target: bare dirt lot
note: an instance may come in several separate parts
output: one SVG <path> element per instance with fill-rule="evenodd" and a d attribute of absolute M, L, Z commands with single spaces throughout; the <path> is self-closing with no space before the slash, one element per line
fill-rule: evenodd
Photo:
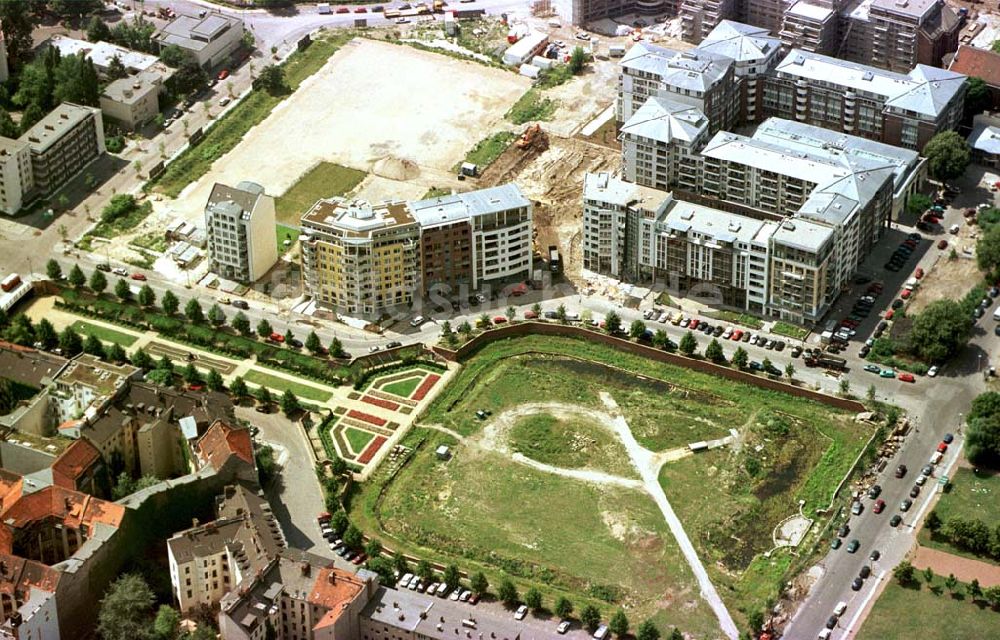
<path fill-rule="evenodd" d="M 231 152 L 216 162 L 211 171 L 183 192 L 176 201 L 163 203 L 178 215 L 192 220 L 199 217 L 214 182 L 236 183 L 244 179 L 259 182 L 269 193 L 282 194 L 307 169 L 322 160 L 360 169 L 388 179 L 431 184 L 444 182 L 443 178 L 485 131 L 496 128 L 509 108 L 529 86 L 529 80 L 513 74 L 413 48 L 359 38 L 336 53 L 322 69 L 301 85 L 296 94 L 281 104 Z"/>
<path fill-rule="evenodd" d="M 930 303 L 942 299 L 960 299 L 972 285 L 982 279 L 982 274 L 978 268 L 974 254 L 975 240 L 969 233 L 980 231 L 978 227 L 963 225 L 961 231 L 957 236 L 950 235 L 945 238 L 949 241 L 949 247 L 943 250 L 931 249 L 940 253 L 932 269 L 927 269 L 927 274 L 922 280 L 918 290 L 907 310 L 908 315 L 913 316 L 919 313 Z M 955 248 L 956 256 L 951 258 L 951 249 Z"/>

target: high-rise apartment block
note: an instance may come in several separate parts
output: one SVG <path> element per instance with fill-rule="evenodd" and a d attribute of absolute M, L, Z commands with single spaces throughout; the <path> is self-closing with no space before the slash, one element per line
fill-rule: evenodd
<path fill-rule="evenodd" d="M 234 187 L 216 183 L 213 188 L 205 208 L 205 220 L 209 251 L 210 269 L 215 273 L 225 278 L 251 284 L 263 277 L 277 261 L 278 256 L 275 235 L 275 216 L 274 199 L 264 193 L 263 186 L 245 180 Z"/>

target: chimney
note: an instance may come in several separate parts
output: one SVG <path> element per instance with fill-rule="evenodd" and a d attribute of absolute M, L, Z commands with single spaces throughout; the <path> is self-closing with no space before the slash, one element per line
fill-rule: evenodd
<path fill-rule="evenodd" d="M 192 528 L 197 528 L 199 525 L 199 519 L 197 518 L 192 518 Z"/>
<path fill-rule="evenodd" d="M 300 566 L 301 571 L 302 575 L 306 576 L 310 575 L 310 572 L 311 568 L 309 563 L 307 562 L 302 562 Z"/>
<path fill-rule="evenodd" d="M 64 498 L 64 505 L 67 511 L 71 510 L 72 508 L 72 503 L 71 498 L 68 497 Z"/>
<path fill-rule="evenodd" d="M 332 585 L 336 583 L 336 578 L 335 571 L 331 570 L 328 575 L 328 583 Z"/>

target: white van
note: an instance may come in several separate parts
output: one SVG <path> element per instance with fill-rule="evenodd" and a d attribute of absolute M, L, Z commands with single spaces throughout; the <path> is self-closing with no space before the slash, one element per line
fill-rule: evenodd
<path fill-rule="evenodd" d="M 843 615 L 846 611 L 847 603 L 842 601 L 837 604 L 834 610 L 834 614 L 839 617 Z"/>
<path fill-rule="evenodd" d="M 605 640 L 609 635 L 609 629 L 607 625 L 601 624 L 594 633 L 593 636 L 596 640 Z"/>
<path fill-rule="evenodd" d="M 413 327 L 418 327 L 422 324 L 424 323 L 425 319 L 421 316 L 416 316 L 412 321 L 411 319 L 410 325 Z"/>
<path fill-rule="evenodd" d="M 398 584 L 399 589 L 404 589 L 408 587 L 410 582 L 415 576 L 411 573 L 405 573 Z"/>
<path fill-rule="evenodd" d="M 944 455 L 940 452 L 936 452 L 931 456 L 930 460 L 930 464 L 934 465 L 938 464 L 941 460 L 943 456 Z"/>
<path fill-rule="evenodd" d="M 994 310 L 993 315 L 993 319 L 996 321 L 1000 321 L 1000 306 L 999 306 Z"/>
<path fill-rule="evenodd" d="M 818 640 L 827 640 L 831 637 L 832 631 L 829 629 L 824 629 L 819 632 L 818 636 Z"/>

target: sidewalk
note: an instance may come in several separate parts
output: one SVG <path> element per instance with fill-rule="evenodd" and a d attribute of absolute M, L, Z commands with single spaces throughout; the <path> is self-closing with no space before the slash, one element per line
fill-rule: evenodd
<path fill-rule="evenodd" d="M 945 576 L 952 574 L 961 581 L 967 583 L 976 578 L 979 582 L 981 587 L 985 588 L 1000 585 L 1000 565 L 993 564 L 988 562 L 967 558 L 946 552 L 921 546 L 918 546 L 912 565 L 919 571 L 929 567 L 938 575 Z"/>

